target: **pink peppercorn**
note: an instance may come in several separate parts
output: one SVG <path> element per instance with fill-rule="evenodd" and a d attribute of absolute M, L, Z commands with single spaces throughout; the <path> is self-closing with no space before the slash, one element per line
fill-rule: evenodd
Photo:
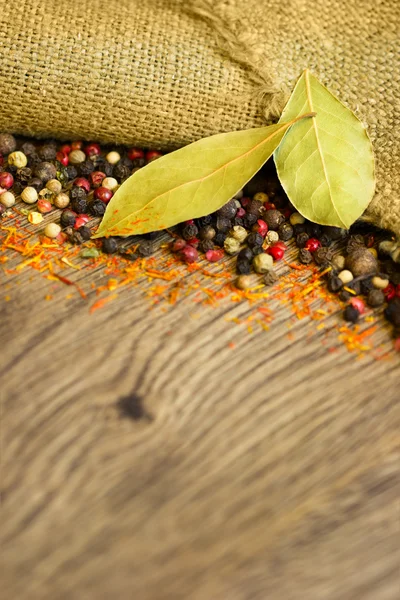
<path fill-rule="evenodd" d="M 242 197 L 240 201 L 241 204 L 244 209 L 251 201 L 251 198 L 249 197 Z"/>
<path fill-rule="evenodd" d="M 1 172 L 0 175 L 0 186 L 1 188 L 5 188 L 6 190 L 11 188 L 14 182 L 14 179 L 11 173 L 5 172 Z"/>
<path fill-rule="evenodd" d="M 52 203 L 47 200 L 40 198 L 37 203 L 37 208 L 40 213 L 44 214 L 50 212 L 53 208 Z"/>
<path fill-rule="evenodd" d="M 74 180 L 73 185 L 77 187 L 83 188 L 87 193 L 89 193 L 91 186 L 89 180 L 83 177 L 79 177 Z"/>
<path fill-rule="evenodd" d="M 187 240 L 187 244 L 188 244 L 194 247 L 195 248 L 197 248 L 200 242 L 200 240 L 199 239 L 194 237 L 195 238 L 189 238 L 191 239 Z"/>
<path fill-rule="evenodd" d="M 242 207 L 238 209 L 236 215 L 237 218 L 241 218 L 245 216 L 246 212 L 244 208 Z"/>
<path fill-rule="evenodd" d="M 395 286 L 391 283 L 389 283 L 389 285 L 383 290 L 385 297 L 387 301 L 391 301 L 396 295 L 396 290 Z"/>
<path fill-rule="evenodd" d="M 82 141 L 75 141 L 71 143 L 71 149 L 74 150 L 78 150 L 82 149 L 83 143 Z"/>
<path fill-rule="evenodd" d="M 321 243 L 318 239 L 314 238 L 310 238 L 306 243 L 304 247 L 305 247 L 305 249 L 311 252 L 314 252 L 323 245 Z"/>
<path fill-rule="evenodd" d="M 64 232 L 61 231 L 56 237 L 57 242 L 62 243 L 63 243 L 68 239 L 68 235 Z"/>
<path fill-rule="evenodd" d="M 179 252 L 186 246 L 186 242 L 184 239 L 178 238 L 172 244 L 171 248 L 172 252 Z"/>
<path fill-rule="evenodd" d="M 363 300 L 360 298 L 354 297 L 350 299 L 350 304 L 361 314 L 363 314 L 365 311 L 365 304 Z"/>
<path fill-rule="evenodd" d="M 94 191 L 94 196 L 105 203 L 108 203 L 111 199 L 113 195 L 113 191 L 107 188 L 103 187 L 99 187 Z"/>
<path fill-rule="evenodd" d="M 64 153 L 65 154 L 69 154 L 72 150 L 71 146 L 69 144 L 65 144 L 60 147 L 60 152 Z"/>
<path fill-rule="evenodd" d="M 254 230 L 259 233 L 262 237 L 265 237 L 268 231 L 268 227 L 267 223 L 263 220 L 262 219 L 258 219 L 257 222 L 254 227 Z"/>
<path fill-rule="evenodd" d="M 274 246 L 275 247 L 281 248 L 284 252 L 287 250 L 287 246 L 284 242 L 280 241 L 279 241 L 275 243 Z"/>
<path fill-rule="evenodd" d="M 58 153 L 57 151 L 56 157 L 57 161 L 61 163 L 63 166 L 67 166 L 69 163 L 69 159 L 68 154 L 60 151 Z"/>
<path fill-rule="evenodd" d="M 156 159 L 157 159 L 162 156 L 162 153 L 154 150 L 148 150 L 150 151 L 146 152 L 145 159 L 146 157 L 147 162 L 151 162 Z"/>
<path fill-rule="evenodd" d="M 264 205 L 265 210 L 275 210 L 276 208 L 275 204 L 270 202 L 265 202 Z"/>
<path fill-rule="evenodd" d="M 133 161 L 134 160 L 140 158 L 144 158 L 144 154 L 143 150 L 136 148 L 131 148 L 128 152 L 128 158 Z"/>
<path fill-rule="evenodd" d="M 84 149 L 85 154 L 89 157 L 93 156 L 97 156 L 100 155 L 101 151 L 100 145 L 96 143 L 92 143 L 87 145 Z"/>
<path fill-rule="evenodd" d="M 206 259 L 210 262 L 216 262 L 222 259 L 225 253 L 222 249 L 216 250 L 208 250 L 205 254 Z"/>
<path fill-rule="evenodd" d="M 181 251 L 180 254 L 181 258 L 187 263 L 190 264 L 195 262 L 198 258 L 198 252 L 194 247 L 190 245 L 186 245 Z"/>
<path fill-rule="evenodd" d="M 106 177 L 106 173 L 99 171 L 93 171 L 89 176 L 90 183 L 91 183 L 94 188 L 100 187 L 102 182 Z"/>
<path fill-rule="evenodd" d="M 282 247 L 278 245 L 279 243 L 272 245 L 268 250 L 267 253 L 271 255 L 275 261 L 278 261 L 282 259 L 285 253 L 285 251 Z"/>
<path fill-rule="evenodd" d="M 74 224 L 74 228 L 77 229 L 86 224 L 89 220 L 89 219 L 88 215 L 81 214 L 83 215 L 78 215 L 78 216 Z"/>

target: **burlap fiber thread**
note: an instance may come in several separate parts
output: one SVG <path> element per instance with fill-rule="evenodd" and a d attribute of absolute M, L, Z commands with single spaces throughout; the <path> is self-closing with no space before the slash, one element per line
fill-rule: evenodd
<path fill-rule="evenodd" d="M 306 66 L 363 120 L 373 142 L 376 159 L 377 193 L 365 217 L 400 235 L 400 63 L 400 2 L 396 0 L 196 0 L 67 0 L 58 3 L 41 0 L 3 0 L 2 13 L 3 34 L 0 39 L 0 130 L 39 136 L 94 139 L 171 149 L 218 132 L 259 126 L 276 117 L 284 104 L 283 90 L 288 93 Z"/>

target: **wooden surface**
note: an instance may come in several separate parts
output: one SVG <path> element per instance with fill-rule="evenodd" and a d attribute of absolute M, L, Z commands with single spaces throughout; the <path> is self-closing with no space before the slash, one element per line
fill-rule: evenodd
<path fill-rule="evenodd" d="M 292 325 L 293 340 L 288 339 L 289 310 L 274 303 L 275 319 L 269 332 L 257 330 L 250 336 L 245 327 L 229 324 L 226 317 L 245 314 L 249 306 L 227 302 L 216 309 L 196 308 L 186 299 L 167 310 L 151 310 L 140 289 L 122 291 L 116 300 L 89 316 L 88 305 L 77 293 L 67 302 L 62 284 L 51 302 L 43 301 L 51 283 L 28 270 L 7 280 L 11 300 L 2 304 L 0 327 L 1 346 L 2 470 L 2 597 L 8 600 L 138 599 L 143 600 L 334 600 L 393 600 L 400 597 L 400 461 L 399 358 L 377 361 L 369 353 L 360 361 L 342 346 L 333 354 L 322 344 L 324 334 L 307 318 Z M 391 347 L 389 329 L 381 326 L 373 337 L 374 343 Z M 76 275 L 99 283 L 100 272 Z M 328 329 L 339 319 L 333 315 L 324 322 Z"/>

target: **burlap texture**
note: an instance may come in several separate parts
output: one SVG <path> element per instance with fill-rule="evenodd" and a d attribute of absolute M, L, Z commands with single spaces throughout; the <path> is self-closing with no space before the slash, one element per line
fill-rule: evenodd
<path fill-rule="evenodd" d="M 400 71 L 399 58 L 400 2 L 396 0 L 203 0 L 67 0 L 60 2 L 37 0 L 10 0 L 2 6 L 2 35 L 0 39 L 0 130 L 42 136 L 93 139 L 166 148 L 173 148 L 218 132 L 263 125 L 262 113 L 269 119 L 276 117 L 283 105 L 282 89 L 289 91 L 304 68 L 308 68 L 361 118 L 368 128 L 376 156 L 377 193 L 366 215 L 373 222 L 400 234 L 400 170 L 399 163 Z"/>

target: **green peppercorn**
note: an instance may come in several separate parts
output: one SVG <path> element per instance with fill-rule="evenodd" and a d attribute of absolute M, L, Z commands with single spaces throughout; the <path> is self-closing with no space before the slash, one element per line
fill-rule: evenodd
<path fill-rule="evenodd" d="M 224 248 L 226 253 L 232 255 L 233 255 L 237 254 L 240 250 L 240 242 L 234 238 L 230 236 L 227 236 L 224 242 Z"/>
<path fill-rule="evenodd" d="M 243 243 L 246 239 L 248 235 L 248 233 L 244 227 L 238 226 L 234 226 L 230 233 L 230 236 L 235 238 L 236 239 L 241 243 Z"/>
<path fill-rule="evenodd" d="M 261 253 L 254 257 L 252 262 L 254 270 L 258 273 L 265 273 L 272 269 L 273 265 L 273 257 L 270 255 L 265 253 Z"/>

